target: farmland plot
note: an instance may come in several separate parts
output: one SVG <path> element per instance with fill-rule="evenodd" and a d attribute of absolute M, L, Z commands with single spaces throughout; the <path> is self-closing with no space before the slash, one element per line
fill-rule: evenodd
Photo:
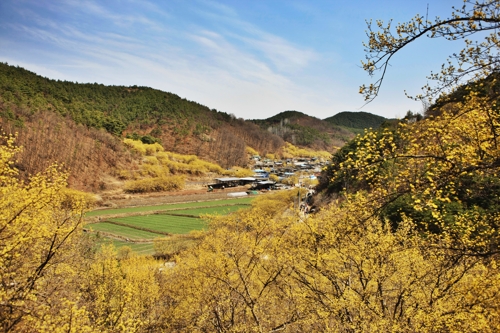
<path fill-rule="evenodd" d="M 191 202 L 176 204 L 170 204 L 149 206 L 131 207 L 120 208 L 112 209 L 101 209 L 93 211 L 86 213 L 86 217 L 100 216 L 121 214 L 134 213 L 152 212 L 157 211 L 163 211 L 178 210 L 202 207 L 214 207 L 216 206 L 223 207 L 231 205 L 249 205 L 254 198 L 255 197 L 246 197 L 244 198 L 231 199 L 223 200 L 207 201 L 199 202 Z"/>
<path fill-rule="evenodd" d="M 206 222 L 199 218 L 158 214 L 158 215 L 133 216 L 129 217 L 110 219 L 109 221 L 128 225 L 129 227 L 143 228 L 147 229 L 151 232 L 158 232 L 174 234 L 185 234 L 192 230 L 202 230 L 206 228 Z"/>
<path fill-rule="evenodd" d="M 93 231 L 103 232 L 107 234 L 110 234 L 118 236 L 121 238 L 126 238 L 134 240 L 145 239 L 153 239 L 157 237 L 161 236 L 161 234 L 125 227 L 121 225 L 118 225 L 107 222 L 102 222 L 100 223 L 96 223 L 89 226 L 89 228 Z"/>
<path fill-rule="evenodd" d="M 169 237 L 173 239 L 184 237 L 180 242 L 189 243 L 189 232 L 195 230 L 203 230 L 208 227 L 206 221 L 199 217 L 208 214 L 218 214 L 223 215 L 231 213 L 237 210 L 247 208 L 253 198 L 239 198 L 237 199 L 221 200 L 206 202 L 195 202 L 157 206 L 135 207 L 95 211 L 86 215 L 90 217 L 99 216 L 104 219 L 97 223 L 86 224 L 85 229 L 94 232 L 100 232 L 103 237 L 99 243 L 113 243 L 117 249 L 123 246 L 129 246 L 135 253 L 143 255 L 154 253 L 153 240 L 159 237 Z M 106 215 L 117 215 L 120 214 L 130 214 L 134 216 L 106 218 Z M 148 212 L 155 212 L 154 214 L 142 215 Z"/>
<path fill-rule="evenodd" d="M 187 209 L 171 211 L 164 212 L 163 214 L 169 215 L 173 215 L 177 214 L 182 215 L 187 215 L 199 217 L 202 215 L 208 214 L 219 215 L 223 215 L 228 214 L 237 210 L 249 207 L 245 205 L 232 205 L 230 206 L 222 206 L 208 207 L 192 209 Z"/>

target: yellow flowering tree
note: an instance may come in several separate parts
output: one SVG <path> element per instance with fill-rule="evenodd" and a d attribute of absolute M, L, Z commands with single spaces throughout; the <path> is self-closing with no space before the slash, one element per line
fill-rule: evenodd
<path fill-rule="evenodd" d="M 55 331 L 55 327 L 67 331 L 75 331 L 74 326 L 77 322 L 84 332 L 88 323 L 84 311 L 77 306 L 78 296 L 75 291 L 77 284 L 76 276 L 81 262 L 81 228 L 83 211 L 88 207 L 88 197 L 77 193 L 65 191 L 67 174 L 56 165 L 49 167 L 44 173 L 32 176 L 26 184 L 17 179 L 18 173 L 14 166 L 15 155 L 20 149 L 15 147 L 13 137 L 1 137 L 0 156 L 0 324 L 3 331 L 8 332 L 12 331 L 47 330 Z"/>
<path fill-rule="evenodd" d="M 162 326 L 160 319 L 165 309 L 161 305 L 162 294 L 160 288 L 160 263 L 151 258 L 134 256 L 134 255 L 118 260 L 116 250 L 110 245 L 104 245 L 89 264 L 81 282 L 81 302 L 87 310 L 89 319 L 93 326 L 101 331 L 138 332 L 160 330 Z"/>
<path fill-rule="evenodd" d="M 497 144 L 499 115 L 491 101 L 472 93 L 466 100 L 455 104 L 452 110 L 442 111 L 440 116 L 427 118 L 419 122 L 409 123 L 402 122 L 395 131 L 386 129 L 381 132 L 369 132 L 356 140 L 356 149 L 344 156 L 344 160 L 338 163 L 332 177 L 334 183 L 349 177 L 358 182 L 363 182 L 370 198 L 368 210 L 386 217 L 395 225 L 406 215 L 412 217 L 419 225 L 421 231 L 454 235 L 462 248 L 483 253 L 495 252 L 498 244 L 497 230 L 499 226 L 498 210 L 500 203 L 497 193 L 500 185 L 499 172 L 500 151 Z M 465 220 L 459 223 L 459 216 L 468 216 Z M 464 236 L 470 237 L 466 242 Z"/>
<path fill-rule="evenodd" d="M 350 196 L 349 200 L 323 209 L 317 215 L 301 216 L 294 208 L 295 191 L 270 195 L 254 203 L 251 209 L 228 216 L 212 218 L 211 229 L 195 246 L 177 258 L 177 265 L 165 272 L 167 281 L 164 287 L 171 303 L 165 313 L 166 329 L 182 332 L 202 331 L 289 332 L 444 332 L 496 332 L 500 327 L 498 302 L 500 277 L 495 258 L 457 254 L 450 246 L 455 241 L 450 238 L 433 239 L 421 237 L 412 220 L 406 217 L 395 230 L 370 212 L 370 197 L 360 193 Z"/>
<path fill-rule="evenodd" d="M 360 86 L 360 92 L 364 95 L 367 102 L 372 101 L 378 94 L 392 58 L 401 50 L 423 38 L 433 38 L 453 41 L 458 40 L 463 40 L 465 45 L 462 50 L 451 55 L 446 64 L 442 65 L 441 70 L 430 74 L 429 79 L 436 81 L 437 85 L 433 87 L 426 85 L 423 89 L 423 93 L 416 98 L 433 97 L 439 93 L 448 91 L 464 81 L 475 80 L 486 77 L 497 70 L 499 59 L 498 49 L 499 45 L 499 35 L 497 31 L 500 26 L 500 7 L 497 0 L 465 0 L 458 2 L 459 6 L 451 8 L 451 14 L 444 18 L 437 17 L 432 20 L 426 16 L 418 15 L 406 22 L 395 24 L 391 21 L 385 22 L 378 20 L 374 23 L 369 20 L 367 33 L 368 41 L 364 44 L 366 52 L 366 60 L 362 62 L 363 69 L 373 76 L 379 73 L 374 83 Z"/>

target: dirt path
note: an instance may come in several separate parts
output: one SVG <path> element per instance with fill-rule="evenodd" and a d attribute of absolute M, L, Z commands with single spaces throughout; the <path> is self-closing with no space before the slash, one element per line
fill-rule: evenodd
<path fill-rule="evenodd" d="M 102 206 L 107 207 L 119 208 L 120 207 L 143 206 L 185 202 L 202 201 L 208 201 L 228 198 L 227 194 L 233 192 L 243 192 L 247 191 L 247 187 L 239 186 L 240 187 L 229 188 L 222 190 L 215 190 L 212 192 L 207 192 L 206 188 L 204 189 L 188 189 L 180 191 L 143 194 L 115 194 L 103 195 Z"/>

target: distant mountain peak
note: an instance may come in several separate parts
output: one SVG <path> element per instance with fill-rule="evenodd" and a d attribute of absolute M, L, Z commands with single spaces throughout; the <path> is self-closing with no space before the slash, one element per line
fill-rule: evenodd
<path fill-rule="evenodd" d="M 328 122 L 334 125 L 351 128 L 357 129 L 374 128 L 374 129 L 380 127 L 384 122 L 388 120 L 387 118 L 367 112 L 363 111 L 343 111 L 331 117 L 325 118 L 324 121 Z"/>

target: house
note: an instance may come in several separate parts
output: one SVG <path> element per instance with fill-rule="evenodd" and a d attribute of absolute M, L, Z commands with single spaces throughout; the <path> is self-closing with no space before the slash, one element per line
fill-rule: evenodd
<path fill-rule="evenodd" d="M 257 179 L 253 177 L 244 177 L 239 179 L 239 183 L 240 185 L 244 185 L 251 184 L 257 181 Z"/>
<path fill-rule="evenodd" d="M 232 177 L 228 177 L 224 178 L 217 178 L 215 179 L 216 183 L 207 185 L 215 189 L 220 189 L 225 188 L 238 186 L 239 184 L 240 178 Z"/>
<path fill-rule="evenodd" d="M 273 188 L 275 184 L 275 182 L 271 181 L 260 181 L 256 183 L 249 189 L 252 190 L 260 190 L 265 189 L 269 190 Z"/>
<path fill-rule="evenodd" d="M 264 179 L 268 179 L 269 177 L 269 173 L 266 171 L 262 169 L 254 169 L 254 177 L 261 180 Z"/>

